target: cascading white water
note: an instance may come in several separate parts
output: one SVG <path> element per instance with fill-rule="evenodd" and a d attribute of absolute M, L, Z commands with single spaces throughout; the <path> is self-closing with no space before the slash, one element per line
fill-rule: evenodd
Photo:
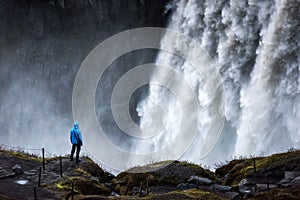
<path fill-rule="evenodd" d="M 199 43 L 210 55 L 214 59 L 217 68 L 222 75 L 225 92 L 225 112 L 226 124 L 221 138 L 213 150 L 206 158 L 201 160 L 202 163 L 211 164 L 234 155 L 267 154 L 285 150 L 289 148 L 300 148 L 300 128 L 297 124 L 300 120 L 300 37 L 298 33 L 300 29 L 300 19 L 299 12 L 300 2 L 296 0 L 288 1 L 262 1 L 258 0 L 228 1 L 207 1 L 189 0 L 173 2 L 169 7 L 173 12 L 168 27 L 191 37 Z M 193 88 L 198 98 L 200 109 L 198 115 L 199 122 L 198 137 L 181 159 L 186 159 L 196 162 L 200 161 L 198 152 L 201 146 L 206 145 L 204 141 L 205 132 L 211 121 L 211 108 L 212 100 L 201 76 L 195 72 L 194 68 L 182 59 L 162 51 L 158 56 L 156 63 L 160 65 L 169 66 L 180 72 Z M 180 106 L 189 106 L 188 102 L 181 104 L 163 86 L 150 85 L 149 94 L 139 105 L 137 109 L 141 117 L 141 128 L 147 135 L 147 130 L 143 128 L 153 120 L 145 113 L 154 113 L 153 109 L 160 105 L 164 110 L 165 114 L 164 119 L 165 127 L 162 131 L 161 137 L 148 147 L 154 151 L 172 139 L 172 134 L 179 128 L 181 120 Z M 170 39 L 168 33 L 161 39 L 161 46 L 171 43 L 174 47 L 174 52 L 190 52 L 194 51 L 185 41 Z M 169 78 L 157 70 L 153 72 L 152 82 Z M 136 151 L 138 152 L 147 147 L 136 145 Z M 171 83 L 180 88 L 181 82 Z"/>

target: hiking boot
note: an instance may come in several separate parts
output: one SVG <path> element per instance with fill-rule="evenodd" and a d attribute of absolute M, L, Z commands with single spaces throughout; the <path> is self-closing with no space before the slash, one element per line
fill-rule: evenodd
<path fill-rule="evenodd" d="M 81 162 L 81 160 L 76 160 L 76 164 L 77 163 Z"/>

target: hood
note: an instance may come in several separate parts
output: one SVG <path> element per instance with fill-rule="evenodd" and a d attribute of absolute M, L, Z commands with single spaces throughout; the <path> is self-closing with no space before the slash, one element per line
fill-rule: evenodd
<path fill-rule="evenodd" d="M 74 122 L 74 129 L 79 129 L 79 123 L 78 122 Z"/>

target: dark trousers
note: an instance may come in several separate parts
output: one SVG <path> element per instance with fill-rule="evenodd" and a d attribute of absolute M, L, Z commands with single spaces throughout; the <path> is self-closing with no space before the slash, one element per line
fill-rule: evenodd
<path fill-rule="evenodd" d="M 75 148 L 76 150 L 76 161 L 79 161 L 79 156 L 81 148 L 81 145 L 77 144 L 73 144 L 72 146 L 71 155 L 70 157 L 72 161 L 73 159 L 74 154 L 75 152 Z"/>

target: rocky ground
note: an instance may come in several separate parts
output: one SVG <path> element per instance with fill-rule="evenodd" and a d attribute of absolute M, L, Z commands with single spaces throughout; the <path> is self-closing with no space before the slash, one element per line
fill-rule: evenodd
<path fill-rule="evenodd" d="M 97 199 L 191 199 L 300 199 L 300 150 L 295 150 L 280 154 L 276 154 L 268 157 L 259 157 L 255 158 L 234 160 L 218 168 L 214 173 L 197 165 L 185 162 L 173 161 L 165 161 L 131 169 L 121 173 L 115 177 L 111 174 L 103 170 L 89 158 L 84 157 L 80 163 L 71 162 L 67 157 L 62 158 L 63 177 L 60 173 L 60 158 L 50 158 L 46 159 L 45 171 L 42 168 L 42 162 L 41 158 L 18 152 L 4 150 L 0 150 L 0 199 L 34 199 L 34 189 L 35 187 L 37 199 L 73 199 Z M 39 184 L 39 177 L 41 169 L 41 178 Z"/>

